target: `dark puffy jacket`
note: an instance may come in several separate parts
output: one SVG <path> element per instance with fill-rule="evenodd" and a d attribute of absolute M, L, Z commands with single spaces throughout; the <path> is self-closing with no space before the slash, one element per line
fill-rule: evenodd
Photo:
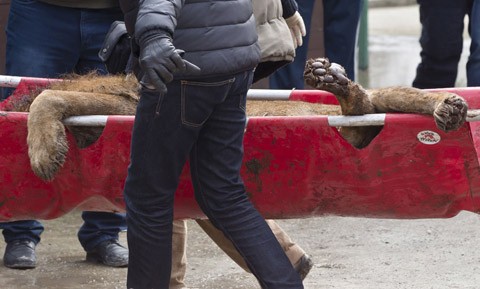
<path fill-rule="evenodd" d="M 125 22 L 128 32 L 138 40 L 152 33 L 159 32 L 166 32 L 172 36 L 174 46 L 185 51 L 185 59 L 199 66 L 202 70 L 201 77 L 207 77 L 219 75 L 232 74 L 254 68 L 260 60 L 260 50 L 258 45 L 251 0 L 168 0 L 120 0 L 120 5 L 125 15 Z M 176 75 L 177 77 L 188 78 L 194 76 L 188 75 Z"/>

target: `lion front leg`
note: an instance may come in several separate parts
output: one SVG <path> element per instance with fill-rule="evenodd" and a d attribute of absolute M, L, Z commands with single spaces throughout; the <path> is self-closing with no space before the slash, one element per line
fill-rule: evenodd
<path fill-rule="evenodd" d="M 457 129 L 465 123 L 467 114 L 468 106 L 465 100 L 461 97 L 453 93 L 440 91 L 433 91 L 431 92 L 409 87 L 391 87 L 382 89 L 370 90 L 370 99 L 377 112 L 394 112 L 417 113 L 430 115 L 434 117 L 437 127 L 446 132 Z"/>
<path fill-rule="evenodd" d="M 124 115 L 131 115 L 135 113 L 136 101 L 129 98 L 114 95 L 80 92 L 49 90 L 45 90 L 37 96 L 31 105 L 27 124 L 28 128 L 27 144 L 31 167 L 36 175 L 45 180 L 52 180 L 65 161 L 65 158 L 68 151 L 68 146 L 65 129 L 62 120 L 70 116 L 79 115 L 107 115 L 111 114 Z"/>

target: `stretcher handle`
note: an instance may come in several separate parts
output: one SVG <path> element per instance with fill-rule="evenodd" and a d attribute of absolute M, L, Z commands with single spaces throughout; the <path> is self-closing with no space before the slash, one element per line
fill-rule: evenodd
<path fill-rule="evenodd" d="M 329 126 L 335 127 L 340 126 L 382 126 L 385 122 L 385 118 L 386 114 L 382 113 L 378 114 L 371 114 L 359 116 L 328 116 L 328 122 Z M 63 122 L 65 125 L 78 126 L 105 126 L 107 121 L 108 117 L 107 115 L 88 115 L 84 116 L 74 116 L 66 118 Z"/>
<path fill-rule="evenodd" d="M 328 122 L 329 126 L 333 127 L 348 126 L 381 126 L 385 124 L 386 113 L 379 113 L 377 114 L 371 114 L 356 116 L 328 116 Z M 85 116 L 73 116 L 65 119 L 63 122 L 65 125 L 78 126 L 105 126 L 109 115 L 87 115 Z M 480 121 L 480 108 L 475 110 L 469 110 L 467 116 L 466 121 L 471 122 Z"/>
<path fill-rule="evenodd" d="M 0 76 L 0 87 L 8 87 L 13 88 L 17 87 L 20 82 L 22 77 L 15 76 L 1 75 Z"/>
<path fill-rule="evenodd" d="M 57 79 L 40 78 L 34 77 L 22 77 L 16 76 L 0 75 L 0 87 L 4 87 L 15 88 L 18 86 L 22 79 L 27 79 L 40 82 L 49 81 L 56 81 Z"/>

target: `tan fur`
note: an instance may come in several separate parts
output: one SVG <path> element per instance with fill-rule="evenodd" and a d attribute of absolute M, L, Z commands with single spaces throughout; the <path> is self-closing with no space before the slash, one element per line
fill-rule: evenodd
<path fill-rule="evenodd" d="M 400 112 L 433 115 L 438 128 L 445 131 L 456 130 L 465 123 L 468 107 L 464 99 L 455 94 L 447 92 L 429 92 L 409 87 L 391 87 L 367 91 L 359 84 L 349 80 L 343 67 L 324 58 L 308 59 L 304 73 L 305 81 L 313 87 L 333 93 L 338 100 L 342 109 L 342 115 L 360 115 L 370 113 Z M 362 148 L 368 145 L 378 133 L 382 127 L 368 126 L 370 127 L 341 127 L 340 132 L 344 138 L 357 148 Z"/>
<path fill-rule="evenodd" d="M 64 126 L 61 121 L 69 116 L 80 115 L 133 115 L 138 101 L 138 84 L 133 76 L 100 76 L 92 74 L 85 76 L 77 76 L 54 83 L 50 88 L 41 92 L 37 95 L 33 94 L 30 100 L 13 106 L 29 109 L 27 141 L 31 166 L 36 175 L 45 180 L 51 180 L 63 164 L 68 148 Z M 403 87 L 389 88 L 366 91 L 358 84 L 347 79 L 343 67 L 329 63 L 327 59 L 312 59 L 307 62 L 305 73 L 306 82 L 314 87 L 331 92 L 337 97 L 341 107 L 329 105 L 315 104 L 297 101 L 247 101 L 247 112 L 248 116 L 289 116 L 331 114 L 357 115 L 380 112 L 404 112 L 429 114 L 434 116 L 440 128 L 444 130 L 457 129 L 465 120 L 467 107 L 465 101 L 457 95 L 441 92 L 426 92 L 416 89 Z M 340 127 L 340 132 L 345 139 L 358 148 L 364 147 L 377 135 L 381 127 Z M 68 127 L 73 133 L 78 145 L 82 147 L 91 144 L 101 134 L 101 128 Z"/>

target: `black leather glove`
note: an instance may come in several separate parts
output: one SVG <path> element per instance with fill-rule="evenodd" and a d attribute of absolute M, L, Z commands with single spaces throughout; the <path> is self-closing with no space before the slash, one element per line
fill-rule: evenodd
<path fill-rule="evenodd" d="M 139 45 L 140 49 L 139 56 L 139 64 L 145 74 L 140 81 L 143 86 L 150 89 L 155 89 L 162 93 L 166 93 L 167 89 L 165 84 L 171 82 L 173 79 L 173 74 L 177 72 L 185 72 L 188 70 L 191 72 L 199 72 L 200 68 L 182 58 L 183 51 L 174 48 L 171 37 L 164 33 L 158 31 L 147 36 L 142 36 L 139 40 Z"/>

